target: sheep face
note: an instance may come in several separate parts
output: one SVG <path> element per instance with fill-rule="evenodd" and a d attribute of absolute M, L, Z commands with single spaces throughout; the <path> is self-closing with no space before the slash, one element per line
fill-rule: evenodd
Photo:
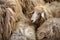
<path fill-rule="evenodd" d="M 44 18 L 45 14 L 45 13 L 42 7 L 35 7 L 34 13 L 33 13 L 31 18 L 31 22 L 34 23 L 39 19 Z"/>

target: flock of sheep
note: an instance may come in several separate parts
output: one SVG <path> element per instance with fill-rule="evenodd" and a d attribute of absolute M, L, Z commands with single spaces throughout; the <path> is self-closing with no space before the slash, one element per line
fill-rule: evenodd
<path fill-rule="evenodd" d="M 60 19 L 60 0 L 0 0 L 0 40 L 60 40 L 60 21 L 59 23 Z"/>
<path fill-rule="evenodd" d="M 60 2 L 54 1 L 55 2 L 47 3 L 43 5 L 36 6 L 34 10 L 31 18 L 31 22 L 35 24 L 40 24 L 38 25 L 37 26 L 37 30 L 36 28 L 37 32 L 37 40 L 60 40 L 60 34 L 59 36 L 60 30 L 60 21 L 59 23 L 60 17 Z M 54 31 L 55 31 L 55 32 L 54 33 Z"/>

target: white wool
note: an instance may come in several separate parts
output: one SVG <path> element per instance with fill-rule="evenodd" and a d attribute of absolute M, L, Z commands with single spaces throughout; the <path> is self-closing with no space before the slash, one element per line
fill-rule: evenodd
<path fill-rule="evenodd" d="M 42 12 L 41 15 L 44 19 L 45 17 L 44 12 Z"/>
<path fill-rule="evenodd" d="M 33 23 L 36 21 L 37 17 L 38 16 L 36 11 L 35 10 L 34 14 L 33 14 L 31 19 Z"/>
<path fill-rule="evenodd" d="M 52 15 L 56 15 L 55 16 L 57 15 L 55 14 L 60 15 L 56 13 L 58 9 L 59 11 L 60 9 L 60 3 L 56 2 L 53 2 L 49 4 L 48 2 L 46 5 L 43 6 L 42 4 L 41 6 L 45 12 L 47 20 L 49 18 L 53 18 L 54 16 Z M 57 10 L 56 11 L 56 9 L 57 9 Z"/>

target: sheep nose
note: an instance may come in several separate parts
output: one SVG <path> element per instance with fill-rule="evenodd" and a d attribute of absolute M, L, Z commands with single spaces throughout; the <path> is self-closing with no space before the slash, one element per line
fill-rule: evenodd
<path fill-rule="evenodd" d="M 30 21 L 33 22 L 33 20 Z"/>

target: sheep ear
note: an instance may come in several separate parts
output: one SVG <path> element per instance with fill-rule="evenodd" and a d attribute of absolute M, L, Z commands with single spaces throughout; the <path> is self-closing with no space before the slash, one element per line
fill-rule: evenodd
<path fill-rule="evenodd" d="M 42 19 L 43 18 L 45 18 L 45 13 L 43 11 L 41 14 Z"/>

